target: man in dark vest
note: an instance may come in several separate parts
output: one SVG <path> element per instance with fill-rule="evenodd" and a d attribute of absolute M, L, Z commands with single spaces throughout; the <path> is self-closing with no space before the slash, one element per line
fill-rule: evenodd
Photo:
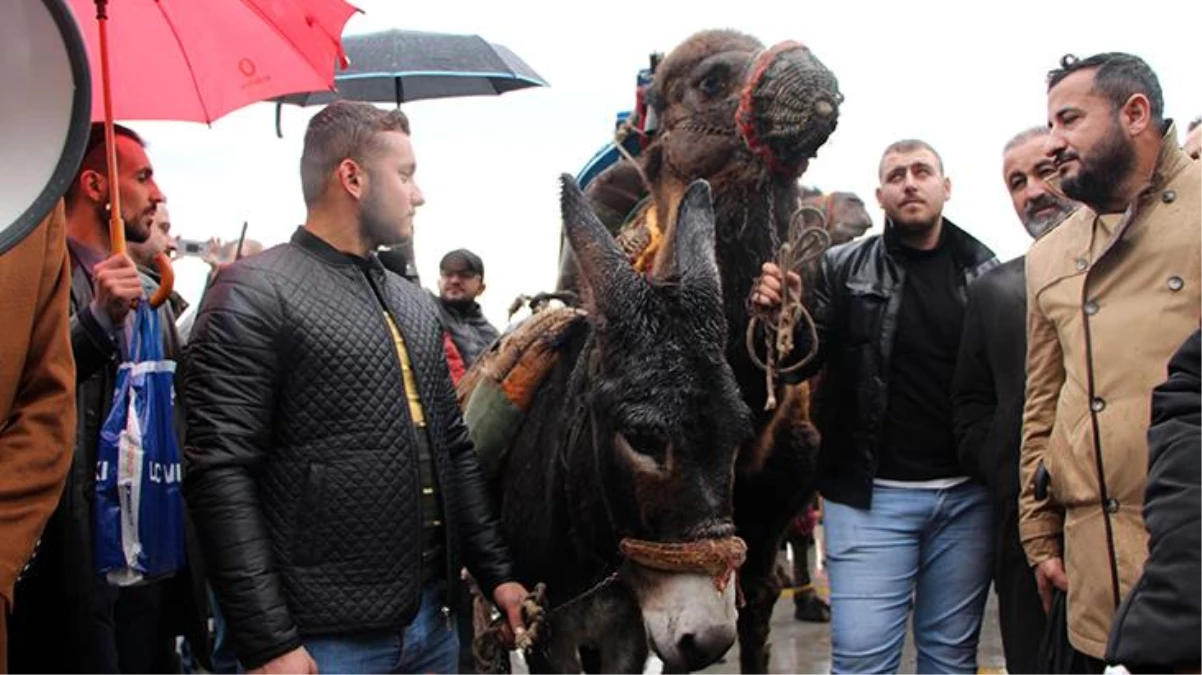
<path fill-rule="evenodd" d="M 1042 667 L 1038 659 L 1046 618 L 1018 533 L 1018 466 L 1025 384 L 1026 323 L 1025 256 L 1020 256 L 986 273 L 968 288 L 969 297 L 953 389 L 953 414 L 961 466 L 987 485 L 992 499 L 994 547 L 993 583 L 998 597 L 999 619 L 1007 669 L 1012 672 L 1038 672 Z M 1052 191 L 1045 180 L 1056 173 L 1055 162 L 1042 151 L 1048 132 L 1047 127 L 1035 127 L 1016 135 L 1003 149 L 1003 176 L 1020 222 L 1034 240 L 1051 230 L 1075 210 L 1077 204 Z"/>

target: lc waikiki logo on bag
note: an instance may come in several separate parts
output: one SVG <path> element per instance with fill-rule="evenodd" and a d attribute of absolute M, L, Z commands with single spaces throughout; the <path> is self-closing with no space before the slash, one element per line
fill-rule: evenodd
<path fill-rule="evenodd" d="M 173 385 L 175 362 L 164 358 L 159 316 L 144 297 L 133 312 L 133 329 L 123 347 L 123 362 L 119 366 L 111 411 L 102 428 L 98 447 L 93 515 L 96 571 L 116 585 L 127 586 L 170 575 L 183 566 L 184 555 L 180 452 L 174 428 Z"/>

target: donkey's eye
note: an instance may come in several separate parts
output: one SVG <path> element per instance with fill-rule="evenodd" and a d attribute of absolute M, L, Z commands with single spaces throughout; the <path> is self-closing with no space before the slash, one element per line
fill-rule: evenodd
<path fill-rule="evenodd" d="M 620 435 L 632 451 L 651 458 L 662 464 L 666 459 L 668 443 L 665 438 L 654 432 L 630 430 Z"/>

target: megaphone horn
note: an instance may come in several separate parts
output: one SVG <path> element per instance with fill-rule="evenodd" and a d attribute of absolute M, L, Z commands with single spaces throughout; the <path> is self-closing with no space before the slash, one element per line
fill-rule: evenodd
<path fill-rule="evenodd" d="M 6 0 L 0 31 L 0 90 L 11 93 L 0 98 L 0 175 L 0 255 L 24 239 L 50 211 L 67 190 L 82 161 L 90 128 L 92 88 L 85 45 L 74 16 L 64 0 Z"/>

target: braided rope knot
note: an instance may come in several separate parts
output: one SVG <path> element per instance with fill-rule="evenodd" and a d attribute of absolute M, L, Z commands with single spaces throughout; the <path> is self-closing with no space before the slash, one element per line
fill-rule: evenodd
<path fill-rule="evenodd" d="M 724 593 L 733 574 L 745 562 L 747 547 L 745 543 L 739 536 L 719 539 L 704 539 L 687 542 L 666 543 L 626 538 L 619 543 L 619 551 L 628 559 L 643 566 L 660 571 L 678 573 L 684 572 L 703 573 L 711 577 L 718 592 Z"/>

